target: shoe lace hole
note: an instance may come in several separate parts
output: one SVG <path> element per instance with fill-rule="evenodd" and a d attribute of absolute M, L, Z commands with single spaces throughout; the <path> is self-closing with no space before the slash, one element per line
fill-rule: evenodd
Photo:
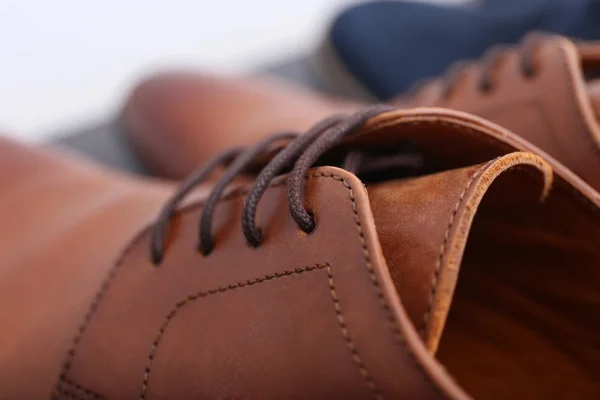
<path fill-rule="evenodd" d="M 197 250 L 198 253 L 204 257 L 205 257 L 209 256 L 212 252 L 212 249 L 204 249 L 202 246 L 198 245 Z"/>
<path fill-rule="evenodd" d="M 315 218 L 312 212 L 307 212 L 310 217 L 312 221 L 311 227 L 307 229 L 300 227 L 298 227 L 298 231 L 299 230 L 301 235 L 305 236 L 309 236 L 313 234 L 317 227 L 317 223 Z"/>
<path fill-rule="evenodd" d="M 164 255 L 158 252 L 153 252 L 150 254 L 149 261 L 152 267 L 158 267 L 162 264 Z"/>
<path fill-rule="evenodd" d="M 486 81 L 481 81 L 478 85 L 478 89 L 481 93 L 485 94 L 489 94 L 493 91 L 493 87 L 491 83 L 489 81 L 485 80 Z"/>
<path fill-rule="evenodd" d="M 537 73 L 536 69 L 529 65 L 524 65 L 522 68 L 522 72 L 523 76 L 527 79 L 533 79 L 537 74 Z"/>
<path fill-rule="evenodd" d="M 246 240 L 247 246 L 252 249 L 256 249 L 260 247 L 262 243 L 263 239 L 262 229 L 257 227 L 256 230 L 256 236 L 254 239 L 250 240 Z"/>

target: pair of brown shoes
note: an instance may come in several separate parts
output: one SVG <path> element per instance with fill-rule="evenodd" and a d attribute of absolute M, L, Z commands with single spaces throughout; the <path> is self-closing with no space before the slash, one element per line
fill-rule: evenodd
<path fill-rule="evenodd" d="M 396 108 L 342 103 L 271 83 L 204 78 L 186 74 L 164 76 L 143 83 L 133 94 L 122 115 L 123 126 L 147 164 L 163 177 L 185 179 L 178 189 L 167 181 L 140 179 L 109 171 L 55 150 L 38 150 L 7 142 L 0 143 L 1 232 L 0 307 L 0 392 L 4 398 L 104 399 L 248 399 L 597 398 L 600 394 L 600 92 L 592 70 L 600 67 L 600 44 L 575 45 L 563 38 L 550 37 L 529 42 L 422 87 L 409 99 L 397 99 Z M 462 111 L 474 112 L 514 131 L 508 129 Z"/>

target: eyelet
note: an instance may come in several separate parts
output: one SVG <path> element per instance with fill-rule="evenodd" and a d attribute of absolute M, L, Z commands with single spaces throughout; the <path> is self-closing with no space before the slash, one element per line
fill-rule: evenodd
<path fill-rule="evenodd" d="M 302 228 L 303 227 L 298 226 L 298 230 L 300 231 L 302 235 L 307 236 L 309 236 L 313 234 L 317 227 L 316 219 L 315 218 L 311 212 L 307 212 L 310 217 L 312 221 L 312 225 L 311 229 L 307 231 Z"/>
<path fill-rule="evenodd" d="M 257 227 L 256 229 L 257 239 L 256 243 L 252 243 L 251 241 L 247 240 L 246 241 L 247 245 L 252 249 L 256 249 L 261 246 L 261 245 L 263 241 L 262 229 L 261 229 Z"/>
<path fill-rule="evenodd" d="M 480 92 L 484 94 L 489 94 L 493 91 L 493 87 L 491 83 L 487 80 L 484 80 L 480 81 L 477 87 Z"/>
<path fill-rule="evenodd" d="M 149 261 L 152 265 L 154 267 L 159 267 L 162 263 L 164 256 L 164 254 L 152 251 L 150 255 Z"/>
<path fill-rule="evenodd" d="M 524 77 L 528 79 L 533 79 L 537 74 L 537 73 L 536 69 L 532 66 L 527 65 L 523 65 L 521 68 L 521 71 Z"/>
<path fill-rule="evenodd" d="M 208 256 L 212 253 L 213 249 L 212 247 L 208 249 L 204 249 L 201 244 L 198 244 L 197 248 L 197 252 L 201 254 L 203 257 L 207 257 Z"/>

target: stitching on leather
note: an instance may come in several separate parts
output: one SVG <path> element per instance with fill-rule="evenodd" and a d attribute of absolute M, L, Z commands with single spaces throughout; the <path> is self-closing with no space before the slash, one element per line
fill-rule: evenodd
<path fill-rule="evenodd" d="M 86 331 L 89 324 L 102 299 L 102 298 L 120 267 L 129 253 L 141 239 L 143 236 L 144 229 L 136 235 L 130 243 L 124 250 L 115 265 L 110 271 L 107 277 L 103 282 L 84 318 L 84 322 L 80 326 L 69 350 L 60 375 L 59 376 L 59 381 L 52 397 L 53 400 L 58 399 L 58 391 L 60 382 L 69 382 L 67 374 L 71 367 L 71 364 L 75 356 L 77 347 Z"/>
<path fill-rule="evenodd" d="M 425 340 L 425 336 L 428 326 L 428 320 L 437 288 L 437 283 L 443 258 L 446 252 L 447 242 L 450 236 L 450 232 L 453 227 L 457 213 L 463 201 L 466 194 L 474 181 L 494 162 L 499 159 L 497 158 L 490 161 L 477 170 L 470 178 L 456 203 L 452 213 L 451 214 L 447 228 L 444 235 L 444 238 L 440 246 L 439 253 L 430 285 L 430 293 L 429 293 L 427 309 L 423 318 L 423 326 L 421 330 L 421 335 Z"/>
<path fill-rule="evenodd" d="M 129 253 L 142 237 L 149 227 L 144 227 L 125 249 L 101 286 L 94 299 L 74 339 L 71 347 L 67 353 L 67 358 L 63 365 L 59 381 L 52 395 L 52 399 L 57 399 L 57 391 L 60 380 L 65 379 L 77 351 L 77 347 L 86 331 L 105 293 L 108 289 L 119 268 Z M 352 189 L 339 175 L 339 179 L 350 192 L 350 196 L 365 257 L 372 282 L 375 288 L 382 307 L 387 314 L 397 344 L 402 344 L 406 347 L 407 351 L 422 372 L 426 380 L 430 379 L 404 340 L 402 333 L 398 329 L 394 316 L 382 293 L 370 262 L 370 258 L 360 223 Z M 507 151 L 511 151 L 515 148 L 498 139 L 483 134 L 475 129 L 452 122 L 442 121 L 417 121 L 401 122 L 395 121 L 386 121 L 388 126 L 393 123 L 417 126 L 422 125 L 442 125 L 462 133 L 466 132 L 480 141 L 496 145 Z M 596 213 L 598 211 L 594 204 L 589 201 L 585 196 L 565 182 L 559 177 L 557 181 L 560 185 L 567 188 L 574 197 L 587 206 L 591 206 Z M 247 194 L 247 190 L 235 190 L 222 197 L 221 202 L 238 196 Z M 205 202 L 197 202 L 181 208 L 178 212 L 183 213 L 202 207 Z M 286 184 L 286 177 L 280 177 L 281 181 L 275 180 L 269 187 L 278 187 Z M 308 177 L 335 177 L 322 174 L 309 174 Z M 384 124 L 376 125 L 365 132 L 370 132 L 381 128 Z M 438 386 L 431 382 L 441 396 L 446 397 L 440 390 Z"/>
<path fill-rule="evenodd" d="M 180 309 L 193 301 L 208 297 L 212 295 L 229 292 L 234 290 L 252 286 L 272 280 L 322 269 L 331 269 L 329 263 L 323 264 L 315 264 L 310 266 L 268 274 L 252 280 L 247 280 L 195 293 L 178 302 L 172 310 L 168 313 L 160 327 L 157 335 L 152 344 L 151 350 L 148 355 L 148 361 L 144 373 L 141 389 L 140 399 L 145 400 L 147 392 L 149 379 L 152 369 L 154 359 L 158 347 L 161 343 L 162 338 L 169 324 L 177 314 Z"/>
<path fill-rule="evenodd" d="M 57 391 L 68 398 L 79 400 L 103 400 L 103 397 L 94 392 L 87 389 L 71 380 L 65 378 L 61 379 Z"/>
<path fill-rule="evenodd" d="M 403 346 L 410 357 L 421 373 L 425 381 L 432 386 L 437 393 L 444 398 L 448 398 L 431 379 L 417 359 L 415 355 L 406 342 L 402 333 L 399 328 L 394 315 L 386 300 L 373 267 L 368 246 L 365 239 L 360 218 L 357 207 L 352 186 L 342 177 L 334 174 L 316 173 L 312 177 L 330 177 L 341 182 L 349 192 L 349 196 L 352 203 L 352 208 L 361 244 L 362 250 L 364 256 L 370 279 L 382 309 L 386 314 L 390 328 L 393 334 L 392 336 L 397 345 Z"/>
<path fill-rule="evenodd" d="M 467 132 L 466 133 L 482 142 L 493 144 L 498 146 L 506 152 L 519 151 L 527 151 L 516 148 L 496 138 L 487 135 L 483 135 L 480 131 L 468 126 L 463 126 L 453 122 L 441 121 L 437 121 L 433 122 L 429 121 L 411 121 L 409 122 L 399 122 L 413 126 L 428 125 L 439 125 L 446 126 L 461 133 Z M 567 190 L 571 196 L 590 209 L 595 213 L 600 212 L 596 205 L 582 193 L 567 182 L 560 176 L 558 174 L 555 183 Z M 372 128 L 370 131 L 376 130 L 376 128 Z M 399 121 L 391 121 L 397 123 Z"/>
<path fill-rule="evenodd" d="M 66 399 L 81 400 L 89 400 L 82 397 L 81 397 L 77 394 L 74 392 L 69 391 L 68 389 L 64 389 L 60 388 L 61 389 L 57 389 L 57 391 L 60 395 L 65 396 Z"/>
<path fill-rule="evenodd" d="M 65 398 L 69 399 L 78 400 L 85 400 L 96 399 L 94 398 L 83 395 L 80 395 L 75 392 L 71 391 L 68 389 L 60 389 L 59 392 L 60 395 L 65 396 Z"/>
<path fill-rule="evenodd" d="M 90 397 L 95 400 L 102 400 L 102 397 L 96 393 L 88 389 L 87 389 L 71 380 L 66 378 L 65 377 L 62 381 L 63 383 L 76 389 L 82 392 L 86 395 Z"/>
<path fill-rule="evenodd" d="M 372 376 L 366 367 L 356 347 L 354 342 L 349 333 L 339 302 L 334 283 L 332 267 L 328 265 L 327 270 L 329 286 L 331 296 L 337 316 L 337 318 L 340 328 L 348 349 L 349 350 L 354 361 L 357 365 L 360 373 L 377 400 L 381 400 L 384 398 L 380 390 L 377 386 Z"/>
<path fill-rule="evenodd" d="M 431 284 L 431 290 L 428 302 L 428 307 L 423 319 L 423 327 L 421 331 L 422 336 L 424 339 L 428 326 L 428 320 L 431 309 L 434 296 L 437 289 L 437 281 L 439 276 L 442 260 L 445 254 L 447 242 L 449 238 L 449 234 L 453 226 L 455 217 L 464 197 L 472 183 L 479 176 L 494 162 L 500 157 L 490 161 L 483 166 L 471 177 L 459 198 L 452 213 L 448 227 L 444 235 L 444 239 L 440 248 L 440 250 Z M 588 208 L 596 217 L 600 217 L 600 209 L 586 197 L 558 176 L 558 179 L 554 182 L 570 193 Z M 531 169 L 523 166 L 516 165 L 509 168 L 510 169 L 522 171 L 539 180 L 539 175 L 534 173 Z"/>
<path fill-rule="evenodd" d="M 68 351 L 57 385 L 51 398 L 55 400 L 59 399 L 57 391 L 61 381 L 67 380 L 67 375 L 71 367 L 71 364 L 76 354 L 78 346 L 90 323 L 97 309 L 105 294 L 121 266 L 129 254 L 138 243 L 144 236 L 144 233 L 150 228 L 147 226 L 140 230 L 123 251 L 118 260 L 110 271 L 97 292 L 85 316 L 82 324 L 79 328 L 76 335 L 73 340 L 71 347 Z M 233 190 L 225 195 L 221 200 L 222 201 L 247 194 L 248 190 Z M 203 206 L 205 202 L 197 202 L 181 208 L 180 213 L 188 212 Z M 276 187 L 284 185 L 287 182 L 283 179 L 280 181 L 274 181 L 269 187 Z"/>
<path fill-rule="evenodd" d="M 64 389 L 66 390 L 60 390 L 60 394 L 64 396 L 65 396 L 66 399 L 79 400 L 90 400 L 83 397 L 81 397 L 77 394 L 68 390 Z"/>
<path fill-rule="evenodd" d="M 443 399 L 447 397 L 431 379 L 417 360 L 415 355 L 405 341 L 403 335 L 399 329 L 393 313 L 387 303 L 375 274 L 371 261 L 369 250 L 365 239 L 352 188 L 343 178 L 337 175 L 321 173 L 307 174 L 307 178 L 314 178 L 327 177 L 340 181 L 348 191 L 363 252 L 372 285 L 379 299 L 380 305 L 387 317 L 396 344 L 404 347 L 408 354 L 422 374 L 425 381 L 429 383 Z M 126 248 L 115 265 L 109 273 L 96 295 L 73 342 L 72 346 L 67 353 L 67 359 L 64 363 L 59 382 L 52 396 L 53 400 L 58 400 L 58 390 L 61 380 L 65 379 L 77 352 L 77 348 L 91 321 L 104 295 L 110 286 L 120 267 L 130 252 L 141 239 L 149 227 L 144 227 Z M 178 213 L 182 214 L 202 207 L 205 202 L 197 202 L 181 208 Z M 232 198 L 245 195 L 249 191 L 243 190 L 234 190 L 223 197 L 220 201 L 225 201 Z M 278 187 L 286 184 L 288 176 L 282 176 L 269 185 L 270 188 Z"/>

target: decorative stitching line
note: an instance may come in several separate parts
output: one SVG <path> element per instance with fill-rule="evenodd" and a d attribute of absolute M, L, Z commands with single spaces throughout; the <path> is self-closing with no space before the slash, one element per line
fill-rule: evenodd
<path fill-rule="evenodd" d="M 85 388 L 71 380 L 65 378 L 60 381 L 57 391 L 66 396 L 73 399 L 90 400 L 104 400 L 100 395 Z"/>
<path fill-rule="evenodd" d="M 102 284 L 84 318 L 84 322 L 80 327 L 74 339 L 71 347 L 67 354 L 67 359 L 63 365 L 63 371 L 61 372 L 60 379 L 67 382 L 66 374 L 70 368 L 78 345 L 90 322 L 101 300 L 104 293 L 107 290 L 110 283 L 127 256 L 143 236 L 142 234 L 145 230 L 137 234 L 127 247 L 126 247 L 121 256 L 115 265 L 111 270 L 109 274 Z"/>
<path fill-rule="evenodd" d="M 121 256 L 103 283 L 81 325 L 70 349 L 67 354 L 67 359 L 63 365 L 60 379 L 66 378 L 79 343 L 103 296 L 124 259 L 149 227 L 145 227 L 123 252 Z M 445 121 L 401 121 L 395 120 L 373 126 L 364 132 L 373 131 L 394 123 L 400 125 L 404 124 L 413 126 L 426 125 L 442 125 L 462 133 L 466 132 L 480 141 L 500 146 L 505 152 L 516 148 L 503 142 L 497 138 L 485 135 L 471 127 Z M 371 279 L 376 288 L 376 292 L 382 304 L 382 308 L 387 312 L 395 340 L 399 343 L 403 343 L 409 353 L 417 365 L 422 368 L 404 341 L 403 337 L 396 325 L 394 317 L 382 294 L 377 281 L 373 282 L 374 273 L 372 271 L 372 266 L 366 265 L 370 272 Z M 583 204 L 595 207 L 584 195 L 569 185 L 559 176 L 557 182 L 562 186 L 568 188 L 570 193 Z M 247 190 L 235 190 L 224 196 L 221 201 L 246 194 Z M 205 203 L 199 202 L 184 207 L 179 211 L 183 213 L 201 207 Z M 281 186 L 287 182 L 284 177 L 280 182 L 275 181 L 270 186 L 271 188 Z M 359 220 L 357 224 L 363 247 L 363 254 L 365 247 Z M 354 207 L 355 215 L 358 219 L 358 214 L 355 209 L 355 203 L 352 193 L 351 198 Z M 439 394 L 446 397 L 440 392 L 438 386 L 434 385 Z M 369 260 L 368 249 L 364 259 Z M 52 398 L 57 399 L 56 388 Z M 307 176 L 319 177 L 315 174 Z M 351 188 L 345 185 L 351 192 Z M 424 375 L 429 378 L 423 370 Z"/>
<path fill-rule="evenodd" d="M 91 399 L 89 397 L 85 397 L 69 390 L 67 389 L 61 389 L 63 390 L 59 390 L 60 394 L 64 396 L 66 396 L 67 399 L 78 400 L 87 400 Z"/>
<path fill-rule="evenodd" d="M 385 313 L 396 344 L 404 347 L 406 351 L 422 374 L 424 380 L 430 384 L 443 399 L 448 397 L 441 392 L 439 387 L 433 383 L 405 341 L 403 335 L 397 325 L 394 315 L 383 294 L 373 268 L 368 247 L 364 235 L 352 187 L 341 176 L 325 173 L 313 173 L 307 175 L 307 178 L 329 177 L 339 181 L 348 189 L 360 241 L 370 279 L 380 303 L 381 307 Z M 67 359 L 64 363 L 59 382 L 52 397 L 53 400 L 58 400 L 58 388 L 61 380 L 65 379 L 76 354 L 78 346 L 102 299 L 128 254 L 141 239 L 149 227 L 144 227 L 127 247 L 103 283 L 81 325 L 70 349 L 67 354 Z M 222 197 L 221 202 L 235 197 L 247 194 L 248 190 L 235 190 Z M 205 202 L 198 202 L 182 208 L 179 213 L 188 212 L 202 207 Z M 285 185 L 288 177 L 280 177 L 281 181 L 275 181 L 268 187 L 272 188 Z"/>
<path fill-rule="evenodd" d="M 332 268 L 328 264 L 327 269 L 329 287 L 331 296 L 337 316 L 337 318 L 340 328 L 348 349 L 349 350 L 354 361 L 357 365 L 360 373 L 377 400 L 383 400 L 383 396 L 380 390 L 377 386 L 372 376 L 366 367 L 356 347 L 354 342 L 349 333 L 335 288 Z"/>
<path fill-rule="evenodd" d="M 365 239 L 363 230 L 354 195 L 353 187 L 341 176 L 330 174 L 319 173 L 312 175 L 316 177 L 321 176 L 330 177 L 339 181 L 348 189 L 359 237 L 369 276 L 375 292 L 379 300 L 380 305 L 386 316 L 396 344 L 405 348 L 406 352 L 410 357 L 422 375 L 424 380 L 433 387 L 436 392 L 443 398 L 448 398 L 431 379 L 417 359 L 415 355 L 406 342 L 402 333 L 398 327 L 394 314 L 389 306 L 381 288 L 373 267 L 368 246 Z"/>
<path fill-rule="evenodd" d="M 444 238 L 440 246 L 439 254 L 437 259 L 435 268 L 430 285 L 430 292 L 428 300 L 428 306 L 423 318 L 423 326 L 421 330 L 421 336 L 426 340 L 425 336 L 428 326 L 428 320 L 437 288 L 437 283 L 443 258 L 446 252 L 446 246 L 450 235 L 450 231 L 452 230 L 458 210 L 462 204 L 465 196 L 474 181 L 494 162 L 499 159 L 497 158 L 490 161 L 484 165 L 473 174 L 467 183 L 458 200 L 455 205 L 453 212 L 451 214 L 447 228 L 444 235 Z"/>
<path fill-rule="evenodd" d="M 103 297 L 124 261 L 132 250 L 144 236 L 144 234 L 150 227 L 146 226 L 135 236 L 123 251 L 115 264 L 101 285 L 93 300 L 81 326 L 80 326 L 69 350 L 60 375 L 59 380 L 52 396 L 52 400 L 58 400 L 58 392 L 60 382 L 68 380 L 67 375 L 71 367 L 72 362 L 77 352 L 77 348 L 91 321 Z M 229 199 L 247 194 L 247 190 L 235 190 L 226 194 L 221 201 L 229 200 Z M 178 211 L 181 213 L 188 212 L 203 206 L 204 202 L 202 201 L 197 203 L 191 204 Z M 273 182 L 269 187 L 276 187 L 284 185 L 287 181 L 283 180 Z"/>
<path fill-rule="evenodd" d="M 474 180 L 478 177 L 493 163 L 501 157 L 495 159 L 490 161 L 480 168 L 471 178 L 468 182 L 457 203 L 451 216 L 448 227 L 444 235 L 444 239 L 440 248 L 439 256 L 437 260 L 433 278 L 432 278 L 430 295 L 428 301 L 428 307 L 423 319 L 423 327 L 420 333 L 424 338 L 428 325 L 428 320 L 436 290 L 442 261 L 445 254 L 447 242 L 449 238 L 449 233 L 454 225 L 454 219 L 466 193 Z M 596 217 L 600 217 L 600 210 L 592 201 L 559 177 L 555 182 L 564 189 L 568 191 L 572 196 L 593 212 Z M 539 176 L 529 169 L 516 165 L 509 169 L 517 169 L 539 179 Z"/>
<path fill-rule="evenodd" d="M 70 392 L 69 390 L 62 390 L 61 389 L 60 394 L 66 396 L 67 399 L 76 400 L 89 400 L 83 397 L 82 397 L 74 392 Z"/>
<path fill-rule="evenodd" d="M 64 385 L 65 384 L 82 392 L 86 395 L 93 398 L 95 400 L 102 400 L 102 397 L 96 393 L 88 389 L 87 389 L 71 380 L 65 377 L 62 381 Z"/>
<path fill-rule="evenodd" d="M 183 300 L 179 301 L 172 310 L 168 313 L 160 327 L 157 336 L 153 342 L 148 357 L 148 362 L 145 369 L 141 389 L 140 399 L 145 400 L 152 367 L 156 352 L 164 334 L 170 322 L 177 314 L 180 309 L 191 302 L 200 299 L 216 294 L 223 293 L 238 289 L 255 285 L 272 280 L 294 275 L 298 275 L 303 273 L 326 268 L 330 269 L 329 263 L 323 264 L 316 264 L 302 268 L 287 270 L 281 273 L 277 272 L 270 274 L 251 280 L 247 280 L 199 292 L 188 296 Z"/>

